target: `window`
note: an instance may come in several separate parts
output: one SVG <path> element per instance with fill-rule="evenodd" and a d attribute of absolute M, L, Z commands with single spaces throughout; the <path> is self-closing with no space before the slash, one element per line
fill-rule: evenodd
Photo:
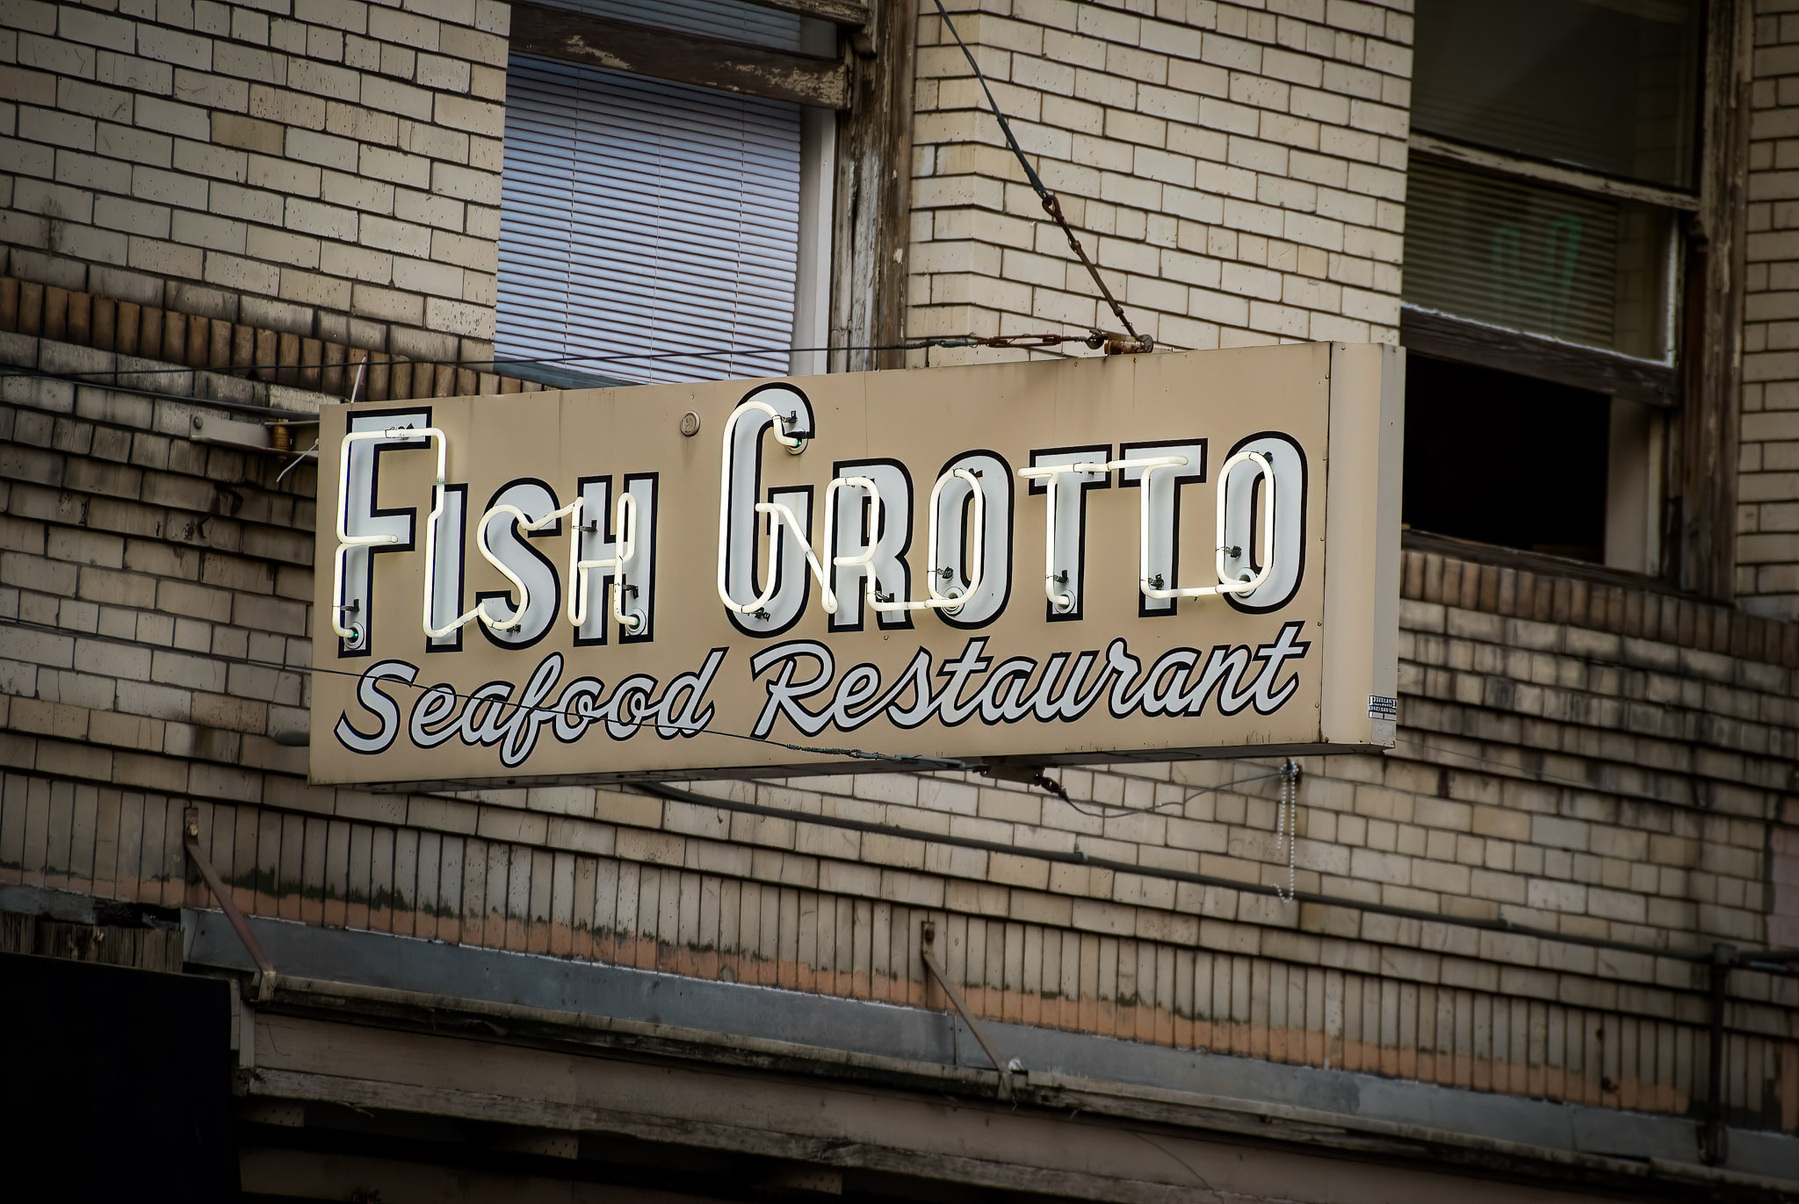
<path fill-rule="evenodd" d="M 1679 392 L 1686 220 L 1697 207 L 1702 3 L 1697 0 L 1418 0 L 1401 337 L 1409 349 L 1405 522 L 1417 530 L 1565 556 L 1653 575 L 1661 570 L 1668 420 Z"/>
<path fill-rule="evenodd" d="M 1671 352 L 1670 266 L 1675 245 L 1674 212 L 1648 205 L 1551 188 L 1501 175 L 1470 171 L 1421 156 L 1412 166 L 1408 179 L 1407 298 L 1413 304 L 1493 325 L 1663 362 Z"/>
<path fill-rule="evenodd" d="M 1702 5 L 1695 0 L 1417 0 L 1413 125 L 1447 138 L 1532 159 L 1580 166 L 1602 175 L 1685 189 L 1694 188 Z"/>
<path fill-rule="evenodd" d="M 730 0 L 569 0 L 551 7 L 517 3 L 508 73 L 496 353 L 499 358 L 563 362 L 516 366 L 514 372 L 564 386 L 603 381 L 677 381 L 823 370 L 822 357 L 790 350 L 823 346 L 834 112 L 784 97 L 750 94 L 733 86 L 731 56 L 754 62 L 835 48 L 835 31 L 797 16 Z M 684 349 L 714 354 L 668 357 Z M 612 69 L 622 61 L 641 70 Z"/>

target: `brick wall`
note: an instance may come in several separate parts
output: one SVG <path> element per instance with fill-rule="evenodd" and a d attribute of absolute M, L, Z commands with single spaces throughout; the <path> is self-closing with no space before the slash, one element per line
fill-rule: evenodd
<path fill-rule="evenodd" d="M 1747 289 L 1738 520 L 1738 595 L 1745 607 L 1760 614 L 1799 620 L 1799 176 L 1794 155 L 1799 149 L 1799 4 L 1791 0 L 1755 0 Z"/>
<path fill-rule="evenodd" d="M 0 880 L 166 905 L 206 905 L 181 856 L 179 817 L 196 805 L 210 852 L 248 911 L 913 1004 L 928 998 L 916 942 L 924 918 L 943 926 L 948 965 L 981 1013 L 1140 1040 L 1610 1106 L 1689 1112 L 1705 1078 L 1706 953 L 1716 940 L 1761 945 L 1792 908 L 1767 854 L 1799 750 L 1793 631 L 1646 594 L 1481 567 L 1414 549 L 1406 559 L 1400 745 L 1391 756 L 1308 759 L 1299 801 L 1296 885 L 1335 902 L 1279 903 L 1287 869 L 1267 763 L 1225 761 L 1062 772 L 1073 802 L 963 776 L 879 775 L 704 787 L 717 797 L 668 800 L 582 787 L 403 796 L 308 786 L 304 752 L 274 738 L 306 728 L 314 476 L 279 456 L 197 443 L 187 401 L 14 376 L 0 393 Z M 227 323 L 306 326 L 307 336 L 444 359 L 443 340 L 490 335 L 498 155 L 501 24 L 484 2 L 435 23 L 403 9 L 294 0 L 291 13 L 198 4 L 137 12 L 26 3 L 7 8 L 7 189 L 1 214 L 13 274 Z M 1409 20 L 1374 4 L 1295 0 L 1282 12 L 1206 3 L 1113 6 L 995 0 L 961 18 L 1005 106 L 1134 316 L 1167 345 L 1395 336 Z M 1110 324 L 1008 157 L 956 54 L 922 20 L 910 334 Z M 1799 1131 L 1796 981 L 1737 970 L 1727 1013 L 1733 1118 Z M 0 332 L 0 362 L 88 364 L 65 346 Z M 241 55 L 284 64 L 284 84 L 230 74 Z M 1781 439 L 1744 422 L 1766 478 Z M 253 243 L 319 257 L 297 265 L 251 251 Z M 1759 378 L 1751 417 L 1776 413 Z"/>
<path fill-rule="evenodd" d="M 1512 573 L 1504 582 L 1443 555 L 1408 552 L 1400 650 L 1403 727 L 1393 755 L 1307 759 L 1298 807 L 1297 886 L 1337 901 L 1285 905 L 1267 891 L 1287 880 L 1269 763 L 1252 759 L 1060 772 L 1073 802 L 968 776 L 875 775 L 695 787 L 716 797 L 679 800 L 579 787 L 410 796 L 308 786 L 305 752 L 274 737 L 306 729 L 314 473 L 280 455 L 209 446 L 193 440 L 192 402 L 13 377 L 0 404 L 0 881 L 171 906 L 208 904 L 181 854 L 180 815 L 196 805 L 206 846 L 247 910 L 266 915 L 907 1003 L 929 999 L 916 944 L 923 919 L 942 926 L 946 960 L 980 1013 L 1137 1040 L 1602 1105 L 1688 1112 L 1705 1079 L 1707 980 L 1701 958 L 1718 939 L 1756 946 L 1767 940 L 1769 830 L 1799 754 L 1795 670 L 1757 656 L 1701 650 L 1689 603 L 1656 629 L 1626 600 Z M 1745 1123 L 1799 1129 L 1798 981 L 1742 970 L 1731 975 L 1731 1102 Z M 0 362 L 63 362 L 74 350 L 0 333 Z"/>
<path fill-rule="evenodd" d="M 1068 0 L 966 0 L 948 5 L 1019 138 L 1138 328 L 1172 347 L 1205 348 L 1298 339 L 1394 342 L 1397 336 L 1411 41 L 1409 3 L 1303 0 L 1238 5 L 1207 0 L 1157 0 L 1078 4 Z M 986 334 L 1117 325 L 1024 180 L 964 59 L 929 4 L 921 6 L 914 142 L 909 337 L 971 331 Z"/>
<path fill-rule="evenodd" d="M 508 6 L 500 0 L 410 0 L 403 6 L 351 0 L 266 0 L 228 5 L 207 0 L 98 0 L 90 5 L 17 0 L 0 7 L 0 241 L 11 252 L 1 268 L 27 281 L 212 319 L 438 361 L 487 355 L 494 321 Z"/>

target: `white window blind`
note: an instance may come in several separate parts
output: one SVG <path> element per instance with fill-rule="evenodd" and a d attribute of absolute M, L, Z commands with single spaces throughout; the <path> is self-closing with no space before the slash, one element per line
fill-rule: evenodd
<path fill-rule="evenodd" d="M 612 357 L 641 352 L 736 348 L 732 355 L 706 358 L 571 361 L 560 366 L 628 380 L 673 381 L 785 373 L 789 367 L 797 265 L 801 121 L 799 107 L 515 53 L 509 58 L 496 349 L 500 358 Z"/>

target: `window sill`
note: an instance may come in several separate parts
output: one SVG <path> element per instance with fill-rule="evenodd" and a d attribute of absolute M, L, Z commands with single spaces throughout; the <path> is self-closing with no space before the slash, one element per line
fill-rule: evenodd
<path fill-rule="evenodd" d="M 521 360 L 510 360 L 502 356 L 496 363 L 496 371 L 502 375 L 536 383 L 547 389 L 570 390 L 627 386 L 641 383 L 580 369 L 567 368 L 559 365 L 525 362 Z"/>
<path fill-rule="evenodd" d="M 1657 578 L 1588 561 L 1554 554 L 1514 548 L 1425 531 L 1407 528 L 1402 531 L 1402 548 L 1451 556 L 1474 563 L 1534 573 L 1538 575 L 1586 581 L 1591 584 L 1644 590 L 1702 604 L 1715 604 L 1714 600 L 1671 586 Z"/>

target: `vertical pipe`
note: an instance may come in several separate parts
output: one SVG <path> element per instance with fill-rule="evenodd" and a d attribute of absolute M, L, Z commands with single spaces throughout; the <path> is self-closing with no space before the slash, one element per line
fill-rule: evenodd
<path fill-rule="evenodd" d="M 1710 1018 L 1708 1084 L 1704 1118 L 1700 1129 L 1700 1156 L 1707 1165 L 1717 1165 L 1725 1160 L 1724 1106 L 1725 1012 L 1729 971 L 1736 960 L 1736 948 L 1724 942 L 1714 946 L 1710 968 Z"/>

